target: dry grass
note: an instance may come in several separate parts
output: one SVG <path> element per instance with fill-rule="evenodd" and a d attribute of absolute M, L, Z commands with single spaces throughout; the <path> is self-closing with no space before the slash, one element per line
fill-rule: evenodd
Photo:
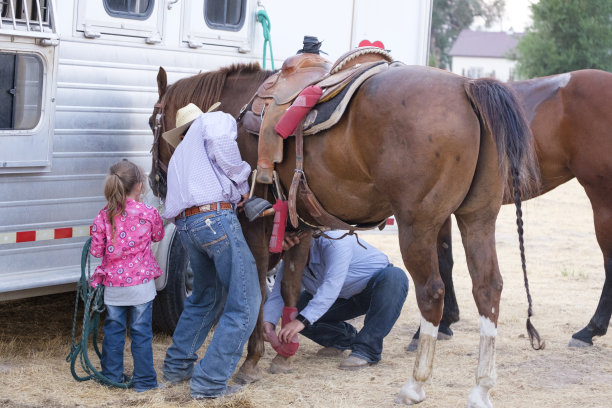
<path fill-rule="evenodd" d="M 542 197 L 524 204 L 527 258 L 535 314 L 533 323 L 547 342 L 546 350 L 538 352 L 531 350 L 525 335 L 526 299 L 520 266 L 513 207 L 504 207 L 497 224 L 498 253 L 504 281 L 497 345 L 497 363 L 498 381 L 491 393 L 495 407 L 610 407 L 609 397 L 612 380 L 612 335 L 596 339 L 595 346 L 587 349 L 568 349 L 567 344 L 572 334 L 586 324 L 596 308 L 604 278 L 601 254 L 595 240 L 590 206 L 580 186 L 573 181 Z M 305 339 L 294 361 L 294 374 L 273 375 L 266 372 L 274 353 L 268 352 L 260 362 L 264 378 L 233 397 L 199 403 L 190 399 L 188 384 L 142 394 L 102 387 L 91 381 L 79 383 L 72 378 L 65 357 L 69 350 L 74 298 L 73 293 L 0 304 L 0 406 L 14 408 L 37 407 L 225 407 L 390 407 L 399 389 L 411 374 L 415 356 L 404 351 L 420 320 L 412 287 L 400 319 L 385 341 L 383 360 L 378 365 L 356 372 L 344 372 L 335 368 L 342 358 L 323 359 L 316 356 L 317 345 Z M 471 295 L 471 286 L 459 237 L 455 230 L 455 283 L 463 320 L 453 326 L 455 337 L 452 341 L 438 342 L 433 378 L 425 388 L 428 397 L 419 407 L 463 407 L 473 386 L 478 355 L 479 320 Z M 363 238 L 385 251 L 396 265 L 403 265 L 395 235 L 368 235 Z M 159 374 L 165 351 L 170 342 L 168 336 L 156 336 L 154 343 L 155 364 Z M 126 367 L 132 365 L 126 352 Z"/>

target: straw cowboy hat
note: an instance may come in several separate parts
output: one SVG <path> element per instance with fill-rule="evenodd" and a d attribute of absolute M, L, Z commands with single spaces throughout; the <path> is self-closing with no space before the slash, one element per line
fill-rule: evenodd
<path fill-rule="evenodd" d="M 176 116 L 176 127 L 163 133 L 162 137 L 175 149 L 182 140 L 182 136 L 193 122 L 196 119 L 203 113 L 201 109 L 193 103 L 189 103 L 188 105 L 178 110 Z M 220 102 L 215 102 L 207 111 L 207 113 L 215 110 L 220 106 Z"/>

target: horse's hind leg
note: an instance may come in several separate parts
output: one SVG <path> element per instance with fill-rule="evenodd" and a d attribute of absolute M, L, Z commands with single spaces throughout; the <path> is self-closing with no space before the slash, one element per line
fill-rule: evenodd
<path fill-rule="evenodd" d="M 476 377 L 476 385 L 472 390 L 468 399 L 468 407 L 493 407 L 488 394 L 496 381 L 495 354 L 495 347 L 500 300 L 503 284 L 498 264 L 495 246 L 495 215 L 490 216 L 492 209 L 484 209 L 478 212 L 463 216 L 457 215 L 457 220 L 466 254 L 467 262 L 473 285 L 472 291 L 480 317 L 480 336 L 479 359 Z"/>
<path fill-rule="evenodd" d="M 596 236 L 601 249 L 603 253 L 605 273 L 605 279 L 600 298 L 596 311 L 587 326 L 578 332 L 572 335 L 572 339 L 569 344 L 570 347 L 581 347 L 593 345 L 593 337 L 605 335 L 609 324 L 612 312 L 612 206 L 609 200 L 609 190 L 602 194 L 597 192 L 587 186 L 585 189 L 591 201 L 593 209 Z"/>
<path fill-rule="evenodd" d="M 438 334 L 438 340 L 448 340 L 452 338 L 453 333 L 449 326 L 459 320 L 459 309 L 455 294 L 452 276 L 452 271 L 454 263 L 452 253 L 452 222 L 451 217 L 448 217 L 442 226 L 438 234 L 437 241 L 438 260 L 440 275 L 445 287 L 443 310 L 442 319 L 441 318 Z M 416 351 L 418 346 L 418 341 L 420 334 L 420 327 L 413 337 L 406 349 L 409 352 Z"/>
<path fill-rule="evenodd" d="M 436 236 L 440 223 L 437 228 L 429 223 L 425 225 L 415 222 L 410 225 L 404 224 L 398 213 L 399 239 L 403 260 L 413 279 L 418 306 L 421 313 L 420 335 L 412 378 L 404 384 L 396 398 L 396 402 L 410 405 L 418 403 L 425 399 L 425 393 L 423 385 L 431 376 L 439 323 L 441 319 L 444 295 L 444 284 L 439 274 L 436 247 Z"/>

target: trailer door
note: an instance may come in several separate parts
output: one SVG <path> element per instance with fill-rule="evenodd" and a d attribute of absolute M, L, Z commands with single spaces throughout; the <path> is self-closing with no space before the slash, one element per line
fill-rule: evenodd
<path fill-rule="evenodd" d="M 59 42 L 54 25 L 52 2 L 48 0 L 4 0 L 0 4 L 0 174 L 51 171 L 53 128 L 55 113 L 55 80 L 57 67 L 56 48 Z"/>

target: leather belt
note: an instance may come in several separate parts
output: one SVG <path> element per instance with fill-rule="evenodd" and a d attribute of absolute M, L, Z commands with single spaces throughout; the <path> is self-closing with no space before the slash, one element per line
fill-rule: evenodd
<path fill-rule="evenodd" d="M 175 219 L 179 219 L 184 217 L 188 217 L 196 214 L 208 212 L 212 211 L 216 211 L 219 206 L 219 210 L 229 210 L 233 209 L 232 203 L 227 202 L 222 202 L 218 203 L 213 203 L 207 204 L 200 206 L 196 206 L 188 208 L 183 211 L 176 216 Z"/>

